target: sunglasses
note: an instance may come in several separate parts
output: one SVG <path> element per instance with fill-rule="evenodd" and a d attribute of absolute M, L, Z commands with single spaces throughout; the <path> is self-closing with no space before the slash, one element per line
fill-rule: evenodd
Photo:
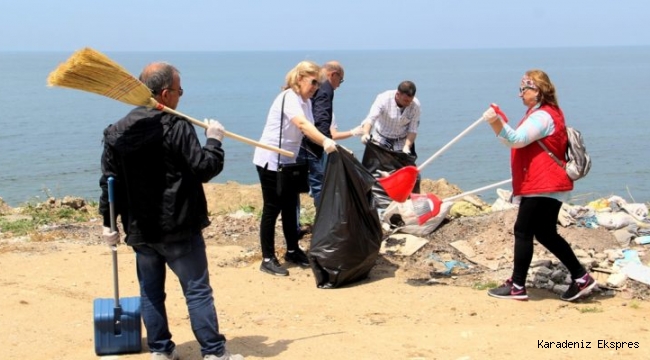
<path fill-rule="evenodd" d="M 534 88 L 526 86 L 527 87 L 520 87 L 519 90 L 519 94 L 523 94 L 525 91 L 534 89 Z"/>
<path fill-rule="evenodd" d="M 320 82 L 316 79 L 312 79 L 311 81 L 311 85 L 314 86 L 320 86 Z"/>

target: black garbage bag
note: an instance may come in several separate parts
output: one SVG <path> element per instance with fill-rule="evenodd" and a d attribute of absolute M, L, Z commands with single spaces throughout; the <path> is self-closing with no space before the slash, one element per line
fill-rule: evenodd
<path fill-rule="evenodd" d="M 322 188 L 321 201 L 313 227 L 309 255 L 310 262 L 318 288 L 334 288 L 367 278 L 378 257 L 382 238 L 382 231 L 376 208 L 372 206 L 372 189 L 375 179 L 358 161 L 353 155 L 339 147 L 338 151 L 329 154 Z"/>
<path fill-rule="evenodd" d="M 405 166 L 415 166 L 417 155 L 410 155 L 400 151 L 392 151 L 385 148 L 372 142 L 368 142 L 365 148 L 362 161 L 363 166 L 377 179 L 381 176 L 378 171 L 392 172 Z M 387 194 L 379 182 L 376 182 L 373 186 L 372 190 L 376 203 L 376 207 L 380 209 L 385 209 L 390 204 L 392 200 Z M 412 191 L 414 193 L 420 193 L 420 175 L 418 174 L 417 180 Z"/>

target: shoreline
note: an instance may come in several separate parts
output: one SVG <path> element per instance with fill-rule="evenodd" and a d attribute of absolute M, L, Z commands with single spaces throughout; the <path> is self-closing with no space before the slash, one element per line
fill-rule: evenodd
<path fill-rule="evenodd" d="M 422 178 L 422 184 L 421 193 L 431 193 L 441 198 L 458 194 L 469 189 L 462 189 L 455 184 L 449 183 L 445 178 L 433 179 L 428 179 Z M 645 201 L 639 201 L 634 198 L 633 194 L 616 194 L 612 192 L 605 196 L 595 196 L 595 194 L 590 192 L 580 192 L 574 189 L 570 194 L 569 200 L 565 203 L 581 205 L 585 205 L 590 202 L 600 199 L 606 199 L 616 195 L 631 203 L 640 203 L 645 204 L 650 208 L 650 199 Z M 96 197 L 86 197 L 69 194 L 61 196 L 43 196 L 35 195 L 24 201 L 19 203 L 9 203 L 4 199 L 3 194 L 0 194 L 0 207 L 18 208 L 45 202 L 52 198 L 57 199 L 71 198 L 82 199 L 88 203 L 97 203 L 99 199 L 99 185 Z M 204 184 L 205 193 L 217 191 L 225 187 L 231 186 L 248 193 L 252 190 L 260 188 L 259 182 L 249 183 L 244 183 L 233 180 L 229 180 L 222 182 L 210 182 Z M 498 198 L 495 188 L 474 195 L 486 203 L 491 204 Z M 511 190 L 511 186 L 504 186 L 499 189 Z M 434 185 L 439 183 L 443 183 L 442 190 L 440 185 Z"/>

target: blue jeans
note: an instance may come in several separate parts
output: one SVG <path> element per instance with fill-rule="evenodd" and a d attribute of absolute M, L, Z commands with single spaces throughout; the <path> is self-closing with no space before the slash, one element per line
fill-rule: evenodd
<path fill-rule="evenodd" d="M 139 245 L 133 246 L 136 256 L 136 264 L 141 296 L 141 313 L 147 333 L 147 341 L 151 352 L 163 352 L 168 353 L 174 350 L 175 344 L 171 339 L 172 335 L 169 330 L 165 304 L 166 295 L 165 290 L 166 264 L 176 274 L 183 290 L 190 317 L 191 326 L 195 337 L 200 344 L 202 356 L 211 354 L 219 356 L 224 353 L 226 339 L 219 331 L 217 316 L 214 304 L 213 294 L 209 279 L 205 242 L 200 232 L 184 242 L 166 243 Z"/>
<path fill-rule="evenodd" d="M 320 159 L 312 153 L 301 149 L 297 161 L 298 163 L 305 162 L 309 165 L 309 177 L 308 175 L 311 196 L 314 200 L 314 204 L 317 210 L 320 203 L 320 197 L 321 193 L 326 161 L 326 155 L 325 151 Z"/>

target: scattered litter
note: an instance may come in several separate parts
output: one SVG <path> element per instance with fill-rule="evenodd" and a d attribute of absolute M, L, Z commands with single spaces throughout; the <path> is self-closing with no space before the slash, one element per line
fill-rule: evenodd
<path fill-rule="evenodd" d="M 382 242 L 379 253 L 382 254 L 390 253 L 395 255 L 410 256 L 426 244 L 428 243 L 428 240 L 423 238 L 408 234 L 393 234 Z"/>
<path fill-rule="evenodd" d="M 629 278 L 641 282 L 645 284 L 650 285 L 650 268 L 642 263 L 639 257 L 638 251 L 632 249 L 628 249 L 623 251 L 624 259 L 619 259 L 615 261 L 614 265 L 619 268 L 620 273 L 625 274 Z"/>
<path fill-rule="evenodd" d="M 454 260 L 445 261 L 440 258 L 436 253 L 432 253 L 429 257 L 431 259 L 437 262 L 444 264 L 444 265 L 446 269 L 447 270 L 443 271 L 443 274 L 448 275 L 450 275 L 454 269 L 455 268 L 459 268 L 468 269 L 469 267 L 468 265 L 460 261 Z"/>
<path fill-rule="evenodd" d="M 634 239 L 634 242 L 639 245 L 643 245 L 650 244 L 650 236 L 642 236 Z"/>

